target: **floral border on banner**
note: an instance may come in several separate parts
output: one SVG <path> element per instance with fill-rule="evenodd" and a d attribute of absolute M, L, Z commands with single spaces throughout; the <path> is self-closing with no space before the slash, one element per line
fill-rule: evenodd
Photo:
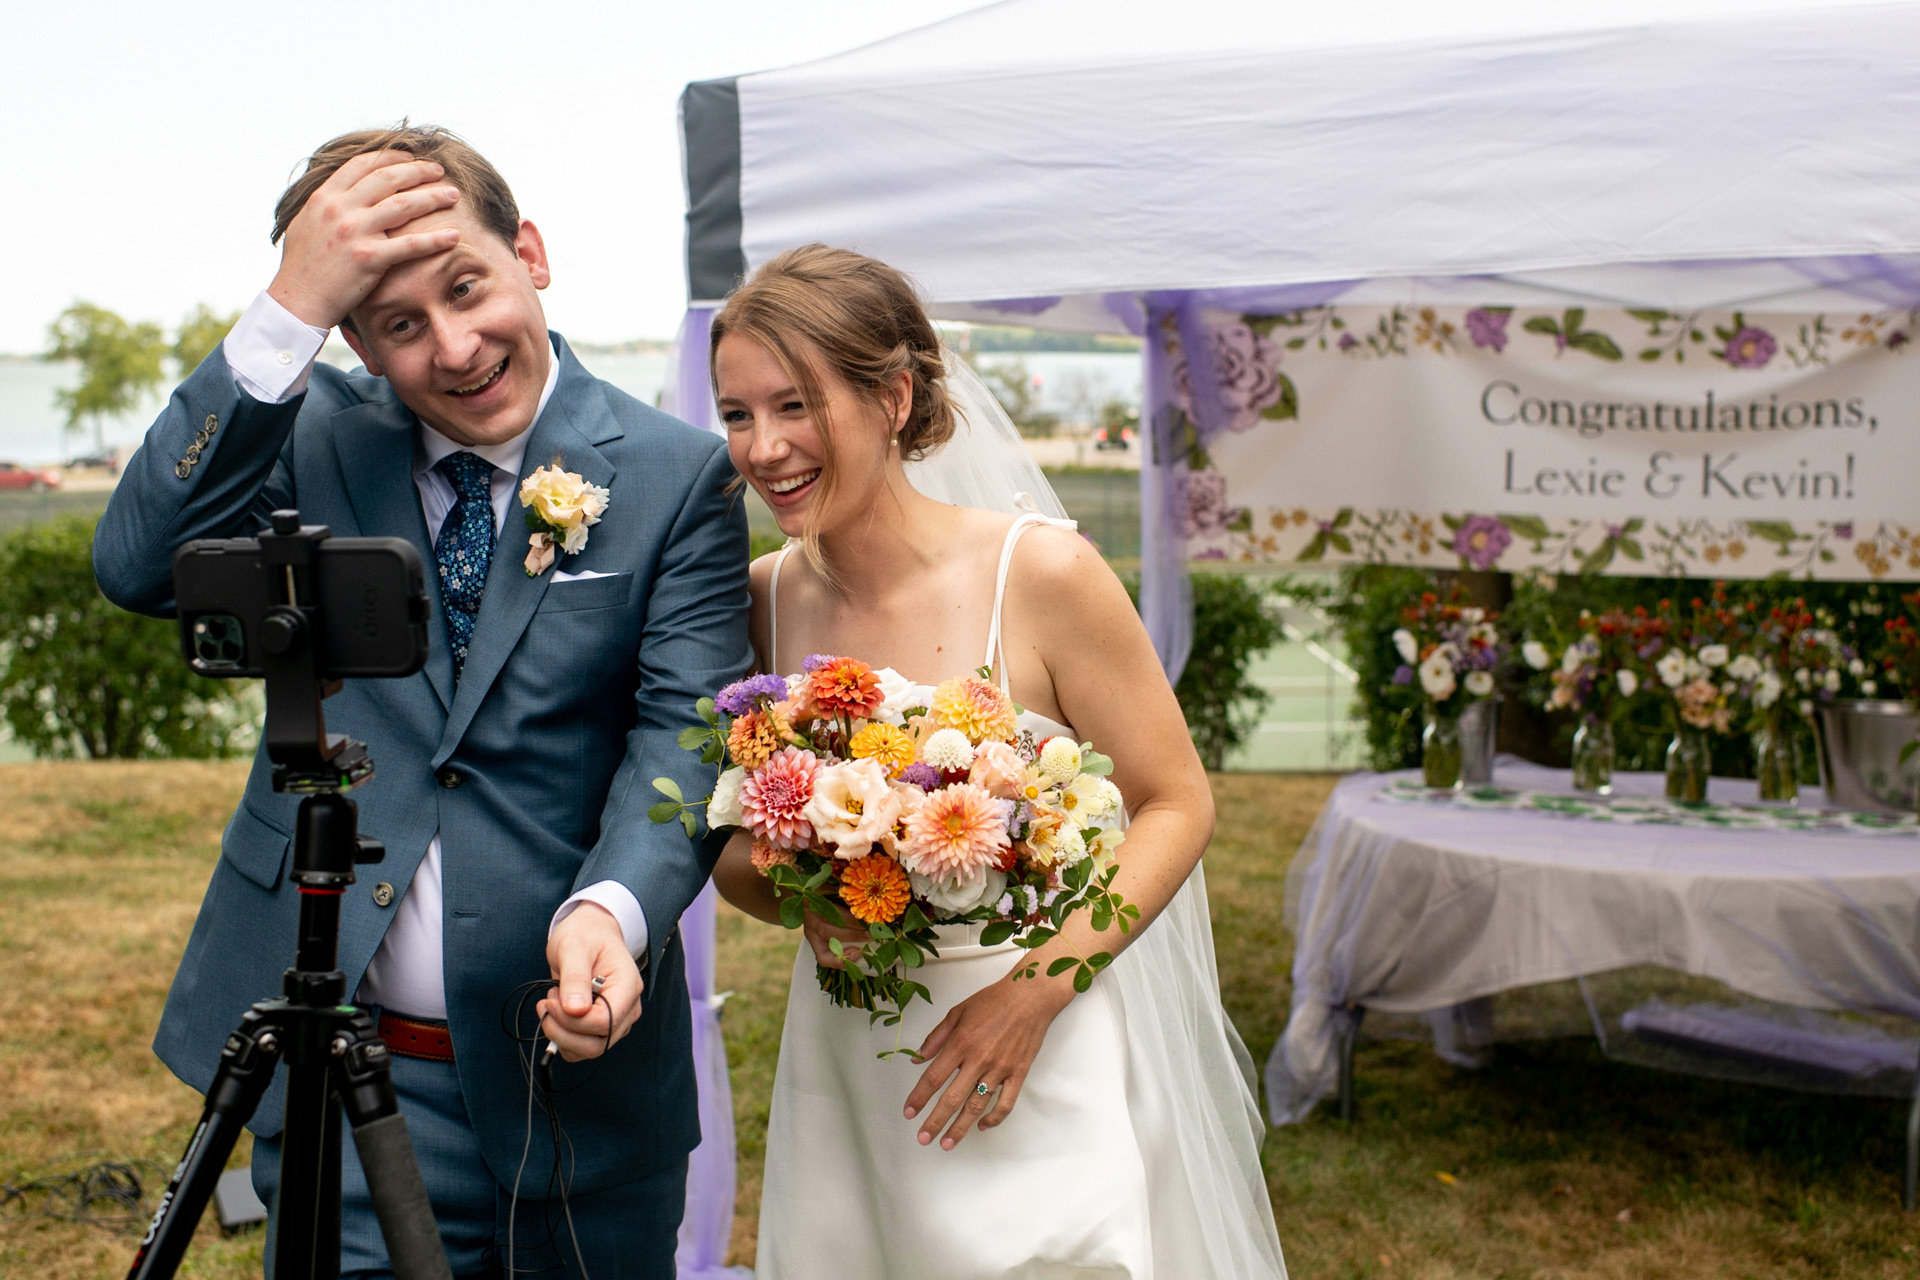
<path fill-rule="evenodd" d="M 1389 563 L 1466 569 L 1683 576 L 1785 576 L 1860 579 L 1920 576 L 1920 529 L 1887 520 L 1869 527 L 1854 521 L 1622 521 L 1544 517 L 1522 512 L 1426 512 L 1381 508 L 1251 508 L 1229 504 L 1227 477 L 1216 469 L 1194 417 L 1191 371 L 1172 316 L 1162 324 L 1175 402 L 1158 415 L 1158 458 L 1170 474 L 1169 501 L 1192 560 Z M 1717 322 L 1711 313 L 1627 309 L 1643 331 L 1627 338 L 1587 325 L 1587 309 L 1390 307 L 1366 326 L 1354 326 L 1336 305 L 1269 315 L 1248 314 L 1204 328 L 1225 431 L 1241 432 L 1301 415 L 1300 391 L 1283 369 L 1287 353 L 1312 349 L 1364 361 L 1477 351 L 1501 356 L 1516 342 L 1552 343 L 1556 354 L 1576 353 L 1605 362 L 1686 363 L 1690 357 L 1748 371 L 1785 363 L 1801 369 L 1830 366 L 1837 349 L 1875 349 L 1904 356 L 1920 328 L 1920 309 L 1892 309 L 1840 318 L 1820 314 L 1775 332 L 1735 311 Z"/>

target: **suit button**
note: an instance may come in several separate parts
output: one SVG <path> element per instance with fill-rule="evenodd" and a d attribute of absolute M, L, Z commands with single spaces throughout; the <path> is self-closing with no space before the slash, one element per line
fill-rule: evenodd
<path fill-rule="evenodd" d="M 216 414 L 209 414 L 206 418 L 203 425 L 203 429 L 206 434 L 210 436 L 218 429 L 218 419 Z"/>
<path fill-rule="evenodd" d="M 437 780 L 442 787 L 449 789 L 456 789 L 462 784 L 463 778 L 459 771 L 451 767 L 445 767 L 437 775 Z"/>
<path fill-rule="evenodd" d="M 394 900 L 395 894 L 393 887 L 390 883 L 383 882 L 376 884 L 372 892 L 372 898 L 376 906 L 384 908 L 391 906 Z"/>

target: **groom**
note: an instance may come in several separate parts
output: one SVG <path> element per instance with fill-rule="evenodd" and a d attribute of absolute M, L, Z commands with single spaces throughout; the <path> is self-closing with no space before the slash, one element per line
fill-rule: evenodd
<path fill-rule="evenodd" d="M 489 162 L 445 131 L 405 127 L 343 135 L 318 149 L 275 209 L 280 271 L 223 342 L 175 392 L 121 481 L 95 537 L 95 570 L 104 594 L 127 608 L 163 615 L 172 610 L 171 554 L 191 538 L 253 536 L 280 507 L 338 534 L 406 537 L 432 569 L 429 662 L 415 677 L 350 681 L 326 706 L 330 729 L 368 741 L 379 775 L 356 793 L 362 830 L 389 850 L 342 902 L 339 962 L 357 1002 L 376 1010 L 402 1105 L 456 1276 L 546 1268 L 577 1276 L 576 1245 L 592 1278 L 671 1277 L 689 1151 L 699 1142 L 685 977 L 675 923 L 706 881 L 717 848 L 646 817 L 657 775 L 698 796 L 710 780 L 676 741 L 698 699 L 747 670 L 747 532 L 723 442 L 643 405 L 589 374 L 546 323 L 539 295 L 551 278 L 544 242 Z M 224 1040 L 252 1001 L 276 994 L 293 953 L 298 893 L 285 877 L 296 797 L 272 792 L 264 747 L 230 825 L 155 1040 L 156 1053 L 186 1082 L 207 1089 Z M 546 465 L 609 491 L 606 511 L 574 554 L 536 555 L 517 497 L 526 476 Z M 530 1144 L 528 1087 L 506 1027 L 518 986 L 530 980 L 555 1061 L 556 1112 L 571 1146 L 556 1176 L 553 1138 L 536 1108 Z M 351 1141 L 344 1147 L 343 1275 L 391 1274 Z M 280 1079 L 255 1115 L 254 1181 L 271 1206 L 283 1107 Z M 314 359 L 335 325 L 366 367 L 348 375 Z M 563 1215 L 555 1177 L 571 1180 Z"/>

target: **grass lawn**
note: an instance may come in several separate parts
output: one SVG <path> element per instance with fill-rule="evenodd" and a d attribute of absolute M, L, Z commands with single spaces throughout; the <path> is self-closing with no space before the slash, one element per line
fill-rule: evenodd
<path fill-rule="evenodd" d="M 1804 1096 L 1652 1072 L 1606 1060 L 1584 1039 L 1502 1045 L 1486 1070 L 1458 1071 L 1410 1043 L 1364 1043 L 1359 1054 L 1360 1123 L 1350 1131 L 1325 1111 L 1266 1140 L 1267 1177 L 1295 1277 L 1883 1277 L 1920 1275 L 1920 1222 L 1898 1210 L 1903 1105 L 1885 1101 Z M 15 764 L 0 768 L 0 1147 L 0 1176 L 16 1183 L 100 1159 L 142 1161 L 150 1190 L 160 1185 L 198 1110 L 198 1099 L 153 1060 L 146 1046 L 244 773 L 244 764 L 172 764 Z M 1298 774 L 1217 776 L 1221 831 L 1207 862 L 1226 1003 L 1258 1059 L 1264 1057 L 1285 1020 L 1291 941 L 1281 917 L 1287 863 L 1332 782 Z M 734 1260 L 751 1261 L 766 1109 L 793 951 L 791 936 L 729 913 L 721 921 L 720 985 L 735 993 L 725 1012 L 741 1152 Z M 70 1280 L 120 1274 L 131 1256 L 132 1236 L 45 1218 L 36 1195 L 0 1206 L 0 1277 Z M 206 1226 L 181 1274 L 217 1278 L 259 1275 L 259 1232 L 225 1242 Z"/>

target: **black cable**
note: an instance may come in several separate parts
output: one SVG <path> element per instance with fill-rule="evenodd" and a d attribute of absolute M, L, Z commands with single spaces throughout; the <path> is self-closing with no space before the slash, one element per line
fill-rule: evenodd
<path fill-rule="evenodd" d="M 27 1205 L 31 1197 L 44 1197 L 37 1214 L 53 1220 L 77 1222 L 111 1231 L 127 1231 L 147 1225 L 150 1209 L 140 1170 L 144 1167 L 157 1175 L 161 1167 L 149 1162 L 104 1161 L 95 1162 L 68 1173 L 48 1175 L 23 1181 L 12 1179 L 0 1184 L 0 1211 L 18 1204 L 23 1215 L 34 1211 Z"/>
<path fill-rule="evenodd" d="M 507 1258 L 493 1257 L 508 1276 L 538 1275 L 563 1269 L 564 1263 L 542 1268 L 521 1268 L 516 1265 L 517 1245 L 515 1235 L 521 1182 L 531 1147 L 535 1102 L 547 1118 L 554 1159 L 544 1198 L 547 1235 L 532 1248 L 554 1248 L 560 1223 L 563 1219 L 582 1280 L 590 1280 L 571 1214 L 570 1190 L 576 1158 L 573 1145 L 560 1120 L 556 1097 L 582 1087 L 596 1077 L 611 1044 L 612 1010 L 601 991 L 592 992 L 595 1004 L 607 1004 L 609 1020 L 602 1053 L 583 1078 L 562 1090 L 553 1086 L 552 1057 L 541 1049 L 542 1026 L 536 1017 L 532 1033 L 522 1033 L 528 1001 L 554 986 L 552 978 L 524 982 L 507 994 L 501 1009 L 502 1028 L 516 1047 L 516 1060 L 529 1087 L 522 1156 L 510 1194 Z M 552 1204 L 558 1199 L 561 1217 L 554 1218 Z"/>

